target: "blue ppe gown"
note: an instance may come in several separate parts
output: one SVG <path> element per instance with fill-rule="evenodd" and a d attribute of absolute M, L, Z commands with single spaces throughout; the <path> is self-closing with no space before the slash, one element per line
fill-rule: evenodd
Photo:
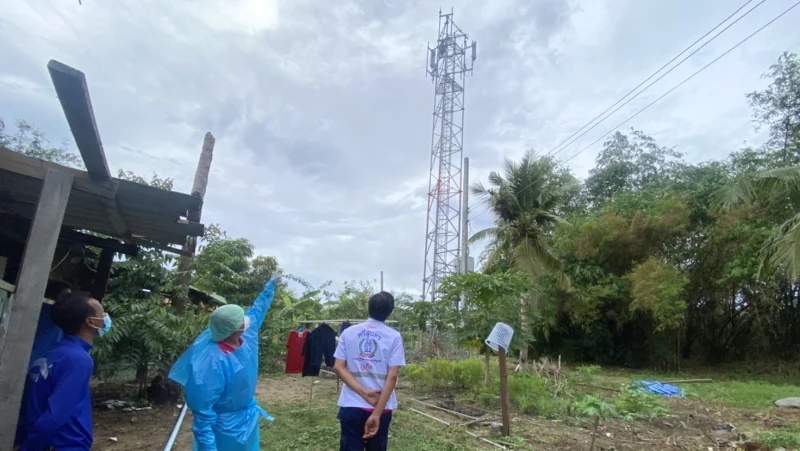
<path fill-rule="evenodd" d="M 170 378 L 184 387 L 187 404 L 193 414 L 194 451 L 255 451 L 260 450 L 259 421 L 262 417 L 270 421 L 274 419 L 259 406 L 254 396 L 258 377 L 258 333 L 274 297 L 276 285 L 274 276 L 246 313 L 252 323 L 242 336 L 243 342 L 240 347 L 227 354 L 222 351 L 216 342 L 212 340 L 210 330 L 205 330 L 176 362 L 169 373 Z"/>

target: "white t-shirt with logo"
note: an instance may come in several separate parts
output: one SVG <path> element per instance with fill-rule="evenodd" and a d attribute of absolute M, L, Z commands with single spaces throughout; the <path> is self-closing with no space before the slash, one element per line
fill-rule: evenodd
<path fill-rule="evenodd" d="M 366 390 L 381 390 L 387 378 L 388 368 L 394 366 L 405 366 L 405 358 L 402 337 L 397 331 L 374 319 L 370 319 L 363 323 L 351 326 L 342 332 L 334 357 L 346 361 L 347 368 Z M 370 404 L 346 385 L 344 385 L 340 394 L 338 405 L 342 407 L 352 407 L 368 409 L 374 409 Z M 397 409 L 397 402 L 396 395 L 393 391 L 386 405 L 387 410 Z"/>

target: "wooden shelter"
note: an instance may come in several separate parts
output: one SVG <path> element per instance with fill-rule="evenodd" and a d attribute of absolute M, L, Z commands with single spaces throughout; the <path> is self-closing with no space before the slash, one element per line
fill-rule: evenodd
<path fill-rule="evenodd" d="M 48 279 L 56 262 L 54 257 L 57 246 L 86 245 L 101 249 L 93 279 L 87 288 L 100 300 L 104 296 L 114 256 L 119 253 L 135 256 L 140 245 L 185 255 L 181 248 L 189 237 L 202 237 L 204 225 L 186 219 L 202 207 L 202 197 L 164 190 L 111 177 L 95 120 L 85 76 L 82 72 L 55 61 L 49 61 L 48 67 L 56 92 L 86 169 L 82 171 L 23 155 L 0 147 L 0 279 L 5 279 L 0 288 L 0 334 L 0 449 L 11 449 L 32 345 Z"/>

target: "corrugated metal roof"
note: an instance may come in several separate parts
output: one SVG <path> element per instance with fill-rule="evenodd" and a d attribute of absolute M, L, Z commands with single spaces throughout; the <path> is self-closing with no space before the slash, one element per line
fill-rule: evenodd
<path fill-rule="evenodd" d="M 74 181 L 63 223 L 65 227 L 91 231 L 114 237 L 133 244 L 154 244 L 164 247 L 183 244 L 187 236 L 202 236 L 204 229 L 203 224 L 189 223 L 185 219 L 189 210 L 201 206 L 201 198 L 182 193 L 168 191 L 120 179 L 112 178 L 109 182 L 101 183 L 92 182 L 88 173 L 17 153 L 0 147 L 0 210 L 30 219 L 34 214 L 43 182 L 48 170 L 54 169 L 74 174 Z M 115 213 L 127 229 L 127 236 L 121 233 L 119 225 L 114 223 Z"/>

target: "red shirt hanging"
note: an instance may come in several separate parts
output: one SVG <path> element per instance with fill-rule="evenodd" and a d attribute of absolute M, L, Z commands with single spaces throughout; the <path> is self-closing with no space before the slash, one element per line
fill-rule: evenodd
<path fill-rule="evenodd" d="M 286 374 L 297 374 L 302 373 L 304 364 L 303 348 L 306 338 L 308 335 L 308 331 L 304 330 L 300 333 L 296 330 L 292 330 L 289 335 L 286 342 L 287 352 L 285 371 Z"/>

